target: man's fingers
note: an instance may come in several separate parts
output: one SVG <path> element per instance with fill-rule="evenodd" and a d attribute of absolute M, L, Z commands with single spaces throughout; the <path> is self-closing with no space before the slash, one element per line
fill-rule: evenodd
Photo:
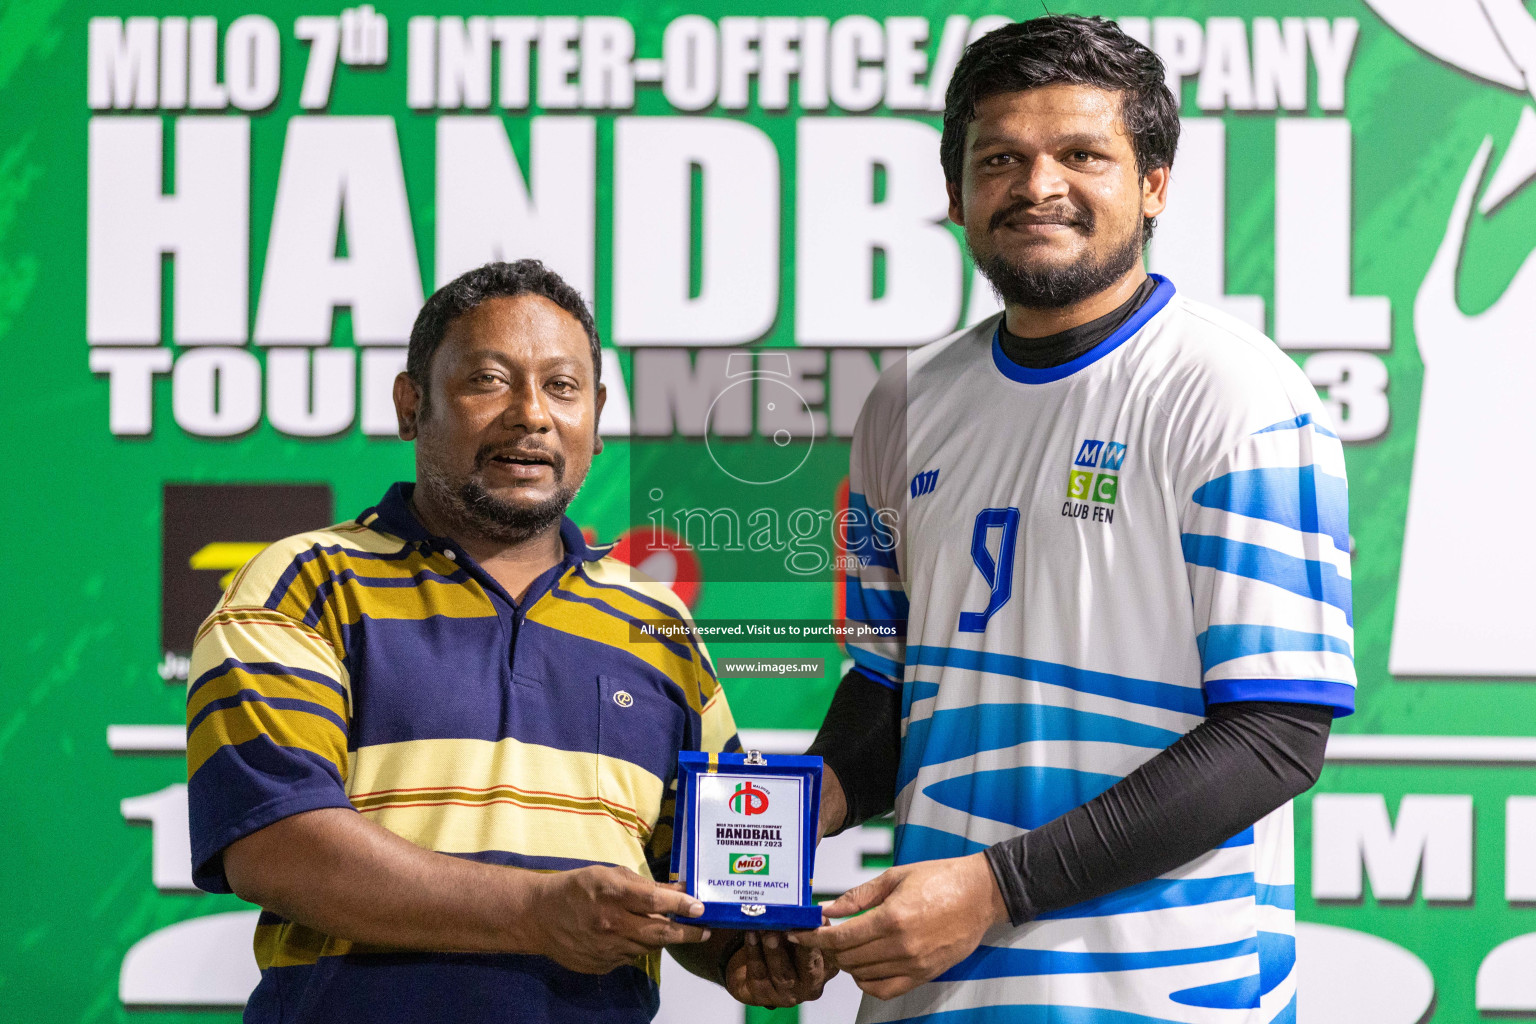
<path fill-rule="evenodd" d="M 882 936 L 871 941 L 836 954 L 839 967 L 858 977 L 869 977 L 871 972 L 884 968 L 887 974 L 896 973 L 910 965 L 910 954 L 904 949 L 900 939 L 890 936 Z"/>
<path fill-rule="evenodd" d="M 684 917 L 696 917 L 703 913 L 703 904 L 693 897 L 660 884 L 636 876 L 631 884 L 627 885 L 621 897 L 621 903 L 628 910 L 644 914 L 676 915 Z"/>
<path fill-rule="evenodd" d="M 868 882 L 859 885 L 849 890 L 836 900 L 822 908 L 825 916 L 829 918 L 847 917 L 861 912 L 879 904 L 889 895 L 901 877 L 893 871 L 887 871 Z"/>
<path fill-rule="evenodd" d="M 797 975 L 796 969 L 786 948 L 786 944 L 781 936 L 772 932 L 762 935 L 762 946 L 763 956 L 774 984 L 781 995 L 793 999 Z"/>
<path fill-rule="evenodd" d="M 664 919 L 646 918 L 631 932 L 630 938 L 653 950 L 668 945 L 701 942 L 707 940 L 710 934 L 709 930 L 690 925 L 672 922 Z"/>
<path fill-rule="evenodd" d="M 840 966 L 844 960 L 843 953 L 882 937 L 889 932 L 888 914 L 878 908 L 872 912 L 854 920 L 838 924 L 823 926 L 812 931 L 791 933 L 789 940 L 800 945 L 832 952 Z"/>

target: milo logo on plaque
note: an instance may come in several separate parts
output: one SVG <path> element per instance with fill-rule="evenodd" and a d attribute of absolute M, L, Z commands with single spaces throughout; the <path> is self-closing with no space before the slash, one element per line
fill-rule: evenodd
<path fill-rule="evenodd" d="M 729 859 L 729 873 L 733 875 L 750 874 L 759 875 L 768 873 L 769 856 L 765 854 L 730 854 Z"/>
<path fill-rule="evenodd" d="M 749 780 L 742 783 L 736 787 L 728 801 L 728 805 L 732 811 L 747 816 L 762 814 L 769 809 L 769 794 L 767 790 L 756 786 Z"/>

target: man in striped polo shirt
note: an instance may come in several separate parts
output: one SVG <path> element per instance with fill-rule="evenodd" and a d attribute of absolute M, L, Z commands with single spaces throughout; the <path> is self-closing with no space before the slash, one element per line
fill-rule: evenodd
<path fill-rule="evenodd" d="M 274 543 L 240 572 L 196 637 L 188 695 L 188 771 L 195 880 L 209 892 L 233 892 L 264 907 L 254 941 L 262 976 L 244 1017 L 253 1022 L 648 1021 L 657 1009 L 660 948 L 709 936 L 665 915 L 695 916 L 703 906 L 665 884 L 678 752 L 739 750 L 733 718 L 703 646 L 687 641 L 631 639 L 636 620 L 687 621 L 688 610 L 668 591 L 591 548 L 565 513 L 602 445 L 596 428 L 604 400 L 596 328 L 579 294 L 535 260 L 472 270 L 436 293 L 419 314 L 395 394 L 401 438 L 416 441 L 417 484 L 397 484 L 355 520 Z M 719 940 L 694 951 L 718 978 Z"/>

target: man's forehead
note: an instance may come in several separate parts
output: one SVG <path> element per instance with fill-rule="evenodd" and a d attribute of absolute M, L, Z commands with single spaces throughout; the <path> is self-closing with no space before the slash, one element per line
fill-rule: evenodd
<path fill-rule="evenodd" d="M 991 137 L 1016 138 L 1020 136 L 1042 137 L 1095 133 L 1109 138 L 1124 137 L 1121 117 L 1123 92 L 1087 85 L 1059 83 L 1025 90 L 993 94 L 977 102 L 976 115 L 969 126 L 968 135 L 973 145 L 982 144 Z"/>
<path fill-rule="evenodd" d="M 490 348 L 514 347 L 561 348 L 569 347 L 578 352 L 585 352 L 590 345 L 584 328 L 570 313 L 546 297 L 532 293 L 515 296 L 499 296 L 488 299 L 450 321 L 443 337 L 443 347 L 450 346 L 463 353 Z"/>

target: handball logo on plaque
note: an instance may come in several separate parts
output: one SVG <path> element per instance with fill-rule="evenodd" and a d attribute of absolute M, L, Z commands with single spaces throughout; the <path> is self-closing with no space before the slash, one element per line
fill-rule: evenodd
<path fill-rule="evenodd" d="M 823 761 L 815 756 L 765 756 L 754 750 L 744 754 L 684 752 L 679 755 L 677 828 L 672 857 L 672 879 L 705 905 L 704 915 L 688 923 L 731 928 L 772 929 L 814 928 L 822 924 L 821 909 L 810 901 Z"/>

